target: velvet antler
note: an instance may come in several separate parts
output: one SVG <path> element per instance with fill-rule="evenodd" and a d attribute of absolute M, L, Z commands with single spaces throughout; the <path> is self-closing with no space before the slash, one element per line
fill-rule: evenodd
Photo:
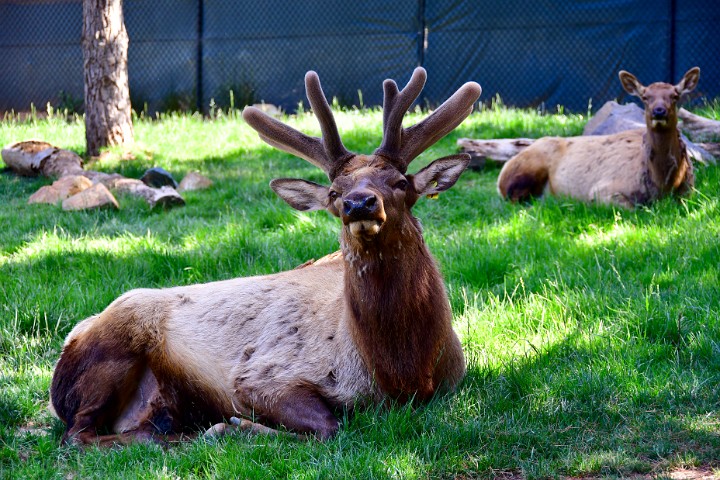
<path fill-rule="evenodd" d="M 322 169 L 332 181 L 335 169 L 354 155 L 345 148 L 340 138 L 335 121 L 322 89 L 317 73 L 313 71 L 308 71 L 305 77 L 306 95 L 321 127 L 322 138 L 312 137 L 274 119 L 255 107 L 250 106 L 243 109 L 243 117 L 259 134 L 261 139 L 275 147 L 304 159 Z"/>
<path fill-rule="evenodd" d="M 455 128 L 470 114 L 481 92 L 481 87 L 473 81 L 465 84 L 428 117 L 419 123 L 408 128 L 402 128 L 402 118 L 423 89 L 427 75 L 425 69 L 418 67 L 414 71 L 406 87 L 399 91 L 396 83 L 389 79 L 384 81 L 383 128 L 383 142 L 374 153 L 385 157 L 404 173 L 412 160 Z M 305 77 L 306 95 L 321 127 L 322 138 L 308 136 L 274 119 L 255 107 L 245 107 L 242 117 L 259 133 L 262 140 L 275 147 L 304 159 L 322 169 L 332 181 L 345 162 L 356 155 L 346 149 L 341 141 L 333 115 L 323 91 L 317 74 L 310 70 Z"/>
<path fill-rule="evenodd" d="M 423 89 L 427 74 L 423 67 L 417 67 L 405 88 L 400 92 L 392 79 L 384 81 L 383 143 L 374 153 L 389 158 L 402 172 L 406 171 L 408 165 L 420 154 L 454 129 L 471 113 L 474 105 L 481 93 L 481 86 L 473 81 L 465 84 L 429 116 L 419 123 L 407 128 L 402 128 L 402 118 Z"/>

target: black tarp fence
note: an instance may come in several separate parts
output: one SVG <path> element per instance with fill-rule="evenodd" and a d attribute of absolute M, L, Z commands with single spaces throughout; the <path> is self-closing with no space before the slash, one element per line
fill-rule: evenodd
<path fill-rule="evenodd" d="M 635 73 L 642 82 L 676 81 L 688 68 L 701 66 L 701 80 L 695 99 L 720 97 L 720 1 L 688 0 L 525 1 L 410 0 L 349 2 L 322 0 L 124 0 L 125 23 L 130 37 L 129 68 L 131 99 L 135 110 L 210 109 L 211 101 L 220 108 L 264 101 L 292 111 L 304 100 L 303 74 L 310 69 L 318 71 L 326 93 L 342 105 L 371 106 L 382 104 L 382 81 L 388 77 L 406 83 L 414 66 L 423 65 L 428 71 L 428 81 L 420 102 L 431 107 L 441 102 L 465 81 L 475 80 L 483 86 L 482 102 L 499 97 L 508 105 L 553 109 L 560 104 L 568 110 L 582 112 L 623 95 L 616 73 L 622 68 Z M 81 106 L 83 95 L 82 53 L 80 49 L 82 2 L 54 0 L 0 0 L 0 111 L 29 109 L 31 103 L 43 110 L 48 102 L 61 109 Z"/>

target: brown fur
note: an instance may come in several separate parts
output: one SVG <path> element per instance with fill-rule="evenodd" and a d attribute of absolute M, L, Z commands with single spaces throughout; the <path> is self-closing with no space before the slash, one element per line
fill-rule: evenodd
<path fill-rule="evenodd" d="M 581 200 L 620 205 L 626 207 L 649 203 L 669 194 L 684 194 L 690 191 L 694 183 L 692 166 L 677 128 L 677 107 L 680 97 L 696 87 L 700 69 L 694 68 L 687 72 L 679 84 L 674 85 L 658 82 L 646 87 L 640 84 L 635 77 L 626 72 L 620 72 L 620 79 L 628 93 L 641 97 L 645 105 L 647 128 L 622 132 L 613 135 L 560 138 L 556 137 L 541 138 L 506 163 L 500 173 L 498 180 L 498 189 L 501 196 L 513 201 L 522 201 L 545 194 L 568 196 Z"/>
<path fill-rule="evenodd" d="M 394 399 L 403 402 L 413 398 L 425 401 L 442 388 L 453 389 L 464 376 L 465 364 L 460 342 L 451 327 L 451 311 L 440 274 L 424 242 L 419 223 L 409 211 L 421 195 L 432 195 L 452 187 L 470 159 L 463 154 L 437 160 L 413 176 L 404 174 L 406 166 L 429 140 L 422 135 L 396 135 L 397 140 L 383 143 L 396 157 L 351 154 L 343 148 L 316 75 L 306 77 L 309 98 L 324 131 L 323 141 L 305 136 L 249 107 L 243 115 L 268 143 L 298 154 L 324 169 L 333 180 L 330 187 L 295 179 L 274 180 L 270 186 L 293 207 L 302 210 L 325 209 L 342 220 L 341 251 L 287 272 L 183 287 L 127 292 L 99 314 L 80 322 L 68 336 L 53 375 L 50 401 L 58 417 L 68 424 L 63 441 L 104 445 L 137 441 L 172 441 L 235 415 L 247 417 L 232 424 L 248 431 L 272 433 L 277 426 L 327 439 L 340 427 L 335 411 Z M 480 91 L 476 84 L 469 84 L 420 125 L 433 137 L 466 116 Z M 409 107 L 424 82 L 424 71 L 416 70 L 409 86 L 401 92 L 389 90 L 403 108 Z M 395 109 L 387 127 L 395 132 L 402 117 Z M 221 432 L 231 427 L 220 423 L 211 432 Z M 412 139 L 408 146 L 401 139 Z"/>

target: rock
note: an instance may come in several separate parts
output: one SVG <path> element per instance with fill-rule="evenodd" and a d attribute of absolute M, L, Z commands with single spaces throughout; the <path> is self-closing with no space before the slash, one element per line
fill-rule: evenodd
<path fill-rule="evenodd" d="M 114 183 L 113 189 L 119 192 L 123 193 L 127 193 L 136 194 L 137 190 L 150 188 L 141 181 L 136 179 L 126 178 L 121 178 Z"/>
<path fill-rule="evenodd" d="M 87 170 L 82 173 L 82 175 L 89 179 L 93 184 L 97 183 L 101 183 L 109 189 L 114 189 L 116 182 L 122 180 L 126 180 L 127 178 L 121 175 L 116 173 L 110 174 L 102 172 Z"/>
<path fill-rule="evenodd" d="M 72 196 L 92 186 L 92 182 L 84 176 L 76 175 L 68 175 L 56 180 L 52 185 L 42 187 L 32 195 L 28 200 L 28 204 L 43 203 L 55 204 Z"/>
<path fill-rule="evenodd" d="M 115 189 L 117 192 L 126 193 L 144 198 L 152 208 L 159 206 L 166 208 L 170 208 L 174 206 L 180 206 L 185 204 L 184 200 L 174 188 L 167 186 L 156 188 L 149 187 L 140 180 L 124 178 L 115 182 Z"/>
<path fill-rule="evenodd" d="M 59 191 L 50 185 L 47 185 L 42 187 L 30 196 L 28 200 L 28 204 L 55 204 L 62 200 Z"/>
<path fill-rule="evenodd" d="M 69 175 L 60 178 L 53 183 L 52 187 L 56 188 L 60 193 L 62 199 L 68 198 L 91 187 L 94 184 L 89 179 L 81 175 Z"/>
<path fill-rule="evenodd" d="M 197 172 L 190 172 L 181 180 L 180 184 L 177 189 L 179 193 L 180 192 L 195 190 L 205 189 L 210 187 L 214 184 L 210 179 L 204 176 Z"/>
<path fill-rule="evenodd" d="M 143 175 L 140 180 L 148 186 L 157 188 L 165 186 L 169 186 L 174 188 L 178 188 L 178 184 L 169 172 L 160 167 L 154 167 L 147 170 Z"/>
<path fill-rule="evenodd" d="M 634 129 L 646 128 L 646 123 L 643 109 L 633 103 L 621 105 L 614 101 L 607 101 L 586 124 L 583 130 L 583 135 L 605 135 L 617 133 L 623 131 Z"/>
<path fill-rule="evenodd" d="M 69 211 L 74 210 L 82 210 L 100 208 L 106 207 L 110 208 L 119 209 L 117 201 L 110 191 L 102 183 L 98 183 L 86 189 L 79 193 L 70 197 L 63 201 L 62 206 L 63 210 Z"/>

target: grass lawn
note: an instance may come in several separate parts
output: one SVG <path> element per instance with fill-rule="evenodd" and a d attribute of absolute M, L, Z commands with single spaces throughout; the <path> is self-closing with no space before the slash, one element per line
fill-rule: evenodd
<path fill-rule="evenodd" d="M 338 249 L 339 222 L 325 212 L 297 213 L 275 196 L 267 184 L 274 177 L 299 177 L 327 184 L 323 173 L 306 162 L 268 147 L 235 114 L 210 121 L 190 116 L 170 116 L 154 121 L 136 119 L 135 160 L 121 161 L 119 152 L 88 168 L 138 177 L 149 167 L 161 166 L 179 178 L 196 169 L 216 182 L 211 190 L 185 193 L 186 207 L 152 212 L 142 200 L 120 196 L 121 211 L 64 212 L 57 206 L 26 204 L 28 196 L 51 180 L 22 178 L 0 172 L 0 478 L 418 478 L 620 476 L 639 474 L 661 475 L 682 467 L 720 469 L 720 172 L 718 167 L 698 167 L 696 191 L 687 199 L 669 199 L 632 211 L 551 198 L 525 206 L 502 202 L 495 189 L 498 168 L 465 172 L 456 186 L 436 200 L 422 199 L 413 211 L 425 226 L 425 237 L 443 272 L 468 363 L 468 375 L 456 393 L 436 398 L 428 406 L 369 410 L 345 419 L 339 435 L 325 443 L 239 434 L 213 440 L 200 439 L 167 449 L 144 445 L 102 450 L 58 446 L 63 426 L 47 412 L 49 382 L 65 336 L 78 321 L 105 308 L 113 299 L 131 288 L 175 286 L 285 270 Z M 579 134 L 586 119 L 579 115 L 533 113 L 496 106 L 475 114 L 410 166 L 412 172 L 436 158 L 456 152 L 456 139 Z M 84 124 L 57 119 L 0 122 L 0 145 L 35 137 L 84 154 Z M 346 110 L 336 115 L 347 148 L 368 153 L 380 143 L 381 112 Z M 314 117 L 301 115 L 288 121 L 306 133 L 319 134 Z M 717 104 L 701 112 L 720 119 Z"/>

